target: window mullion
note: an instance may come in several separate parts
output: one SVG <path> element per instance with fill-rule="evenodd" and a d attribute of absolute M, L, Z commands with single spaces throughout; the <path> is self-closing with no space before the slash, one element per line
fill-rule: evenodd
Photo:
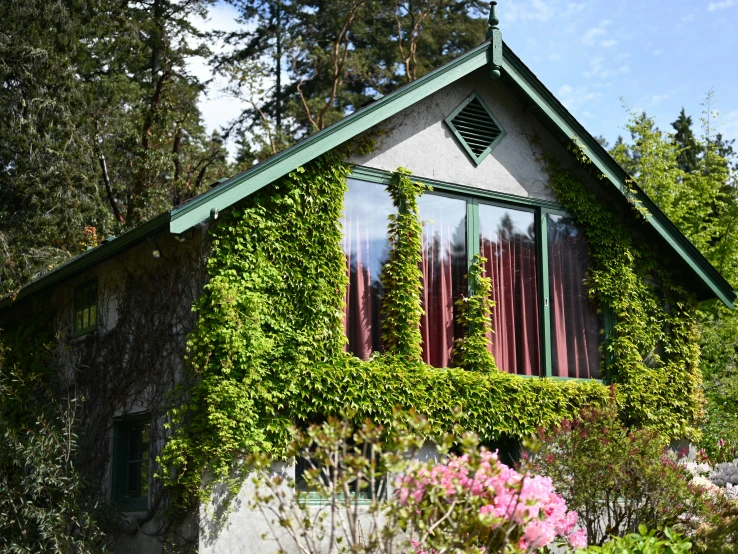
<path fill-rule="evenodd" d="M 539 273 L 540 293 L 539 297 L 540 309 L 541 346 L 541 353 L 542 375 L 548 377 L 552 377 L 552 361 L 551 332 L 550 309 L 551 309 L 549 279 L 548 256 L 548 241 L 547 214 L 544 210 L 538 209 L 536 214 L 539 221 L 538 227 L 539 231 L 538 236 L 539 252 L 540 256 Z"/>
<path fill-rule="evenodd" d="M 480 254 L 480 233 L 479 210 L 479 205 L 477 199 L 467 199 L 467 219 L 466 223 L 467 227 L 467 272 L 470 272 L 473 260 L 476 255 Z M 474 294 L 474 284 L 468 278 L 468 291 L 469 295 Z"/>

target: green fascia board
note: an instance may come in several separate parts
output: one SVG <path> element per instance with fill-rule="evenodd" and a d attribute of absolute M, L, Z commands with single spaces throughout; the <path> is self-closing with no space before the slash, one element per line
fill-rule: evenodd
<path fill-rule="evenodd" d="M 21 288 L 17 294 L 9 294 L 0 298 L 0 309 L 5 308 L 18 301 L 41 290 L 56 284 L 100 263 L 105 260 L 152 236 L 164 231 L 168 230 L 170 213 L 166 212 L 153 219 L 111 240 L 104 242 L 98 246 L 82 253 L 32 281 Z"/>
<path fill-rule="evenodd" d="M 170 227 L 171 232 L 179 234 L 209 217 L 213 209 L 220 211 L 330 150 L 336 147 L 470 73 L 486 65 L 489 42 L 478 47 L 419 79 L 387 95 L 280 153 L 231 179 L 172 211 Z"/>
<path fill-rule="evenodd" d="M 477 166 L 484 160 L 506 135 L 506 131 L 483 100 L 476 91 L 474 91 L 446 117 L 444 121 L 455 137 L 458 142 Z M 487 113 L 492 120 L 499 129 L 500 133 L 489 146 L 478 155 L 474 153 L 467 142 L 461 135 L 452 120 L 475 98 Z"/>
<path fill-rule="evenodd" d="M 587 157 L 621 194 L 632 203 L 637 203 L 647 210 L 646 218 L 648 222 L 711 291 L 720 300 L 729 308 L 733 309 L 736 299 L 736 294 L 732 287 L 653 202 L 647 196 L 609 154 L 566 109 L 509 48 L 505 46 L 503 62 L 503 75 L 514 82 L 530 99 L 538 109 L 533 115 L 547 118 L 568 138 L 578 143 Z"/>

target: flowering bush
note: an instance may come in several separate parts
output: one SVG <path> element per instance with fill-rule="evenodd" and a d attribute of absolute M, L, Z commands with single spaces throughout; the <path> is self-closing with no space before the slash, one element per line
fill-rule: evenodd
<path fill-rule="evenodd" d="M 397 496 L 405 514 L 404 527 L 418 553 L 444 551 L 487 552 L 532 552 L 549 545 L 557 539 L 575 548 L 587 547 L 586 535 L 583 529 L 575 530 L 578 517 L 576 513 L 568 510 L 562 497 L 555 493 L 550 478 L 520 473 L 500 462 L 496 453 L 474 450 L 461 456 L 453 456 L 441 463 L 430 462 L 413 464 L 397 481 Z"/>
<path fill-rule="evenodd" d="M 655 529 L 674 527 L 681 532 L 691 532 L 717 514 L 714 504 L 719 501 L 704 481 L 702 486 L 669 454 L 667 441 L 655 432 L 647 429 L 628 429 L 621 423 L 614 403 L 599 410 L 590 409 L 583 411 L 579 420 L 566 423 L 553 432 L 540 434 L 540 447 L 533 460 L 534 471 L 551 477 L 556 488 L 566 501 L 569 507 L 579 513 L 590 544 L 601 545 L 613 535 L 620 536 L 633 532 L 642 524 Z"/>

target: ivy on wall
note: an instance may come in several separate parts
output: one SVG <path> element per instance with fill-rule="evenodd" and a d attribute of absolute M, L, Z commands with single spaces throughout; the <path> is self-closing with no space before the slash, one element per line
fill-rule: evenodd
<path fill-rule="evenodd" d="M 477 253 L 472 261 L 468 275 L 470 286 L 474 293 L 469 297 L 462 297 L 457 302 L 458 319 L 463 332 L 461 337 L 455 339 L 452 355 L 453 364 L 457 367 L 470 370 L 487 371 L 494 371 L 498 370 L 493 356 L 488 349 L 490 343 L 489 334 L 493 332 L 492 325 L 492 310 L 495 304 L 492 298 L 492 283 L 491 278 L 485 276 L 485 264 L 487 259 Z"/>
<path fill-rule="evenodd" d="M 202 485 L 202 476 L 212 474 L 211 484 L 226 479 L 245 453 L 285 446 L 292 423 L 319 420 L 327 415 L 348 412 L 388 424 L 396 407 L 412 408 L 428 417 L 433 432 L 449 431 L 456 423 L 490 441 L 506 436 L 522 436 L 576 416 L 583 406 L 605 403 L 611 392 L 602 382 L 525 378 L 498 371 L 486 348 L 492 304 L 487 299 L 491 283 L 482 274 L 483 261 L 476 259 L 469 272 L 478 294 L 465 301 L 462 312 L 467 335 L 455 344 L 454 357 L 460 368 L 436 369 L 421 362 L 418 324 L 421 313 L 419 260 L 421 228 L 416 200 L 424 189 L 400 169 L 388 187 L 398 213 L 389 221 L 393 249 L 383 275 L 385 286 L 383 340 L 385 351 L 364 362 L 344 352 L 343 305 L 347 279 L 339 221 L 350 167 L 336 151 L 315 160 L 245 200 L 212 228 L 213 244 L 208 266 L 210 280 L 195 306 L 199 319 L 188 345 L 188 359 L 198 378 L 180 409 L 171 412 L 174 432 L 161 457 L 163 478 L 184 494 L 207 496 L 211 489 Z M 653 426 L 671 438 L 694 437 L 701 406 L 693 299 L 655 254 L 636 244 L 616 216 L 566 172 L 550 166 L 552 189 L 587 235 L 590 247 L 589 290 L 598 301 L 611 307 L 617 319 L 614 335 L 607 343 L 610 375 L 623 416 L 628 422 Z"/>
<path fill-rule="evenodd" d="M 695 298 L 671 270 L 669 261 L 643 241 L 637 243 L 615 214 L 609 210 L 576 178 L 549 159 L 546 163 L 550 176 L 550 185 L 561 204 L 571 213 L 579 227 L 585 232 L 589 245 L 588 292 L 601 304 L 611 308 L 615 321 L 615 328 L 605 347 L 609 364 L 607 368 L 611 382 L 617 384 L 617 401 L 623 418 L 628 423 L 652 427 L 669 437 L 696 439 L 699 432 L 694 425 L 702 419 L 704 402 L 702 393 Z M 635 204 L 633 208 L 637 216 L 645 217 L 642 206 Z"/>

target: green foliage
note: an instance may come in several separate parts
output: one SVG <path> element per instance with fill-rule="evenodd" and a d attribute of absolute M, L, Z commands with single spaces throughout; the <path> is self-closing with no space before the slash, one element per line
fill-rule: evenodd
<path fill-rule="evenodd" d="M 633 141 L 631 148 L 620 141 L 613 152 L 617 160 L 637 178 L 639 184 L 671 219 L 730 282 L 738 278 L 738 230 L 734 224 L 738 215 L 738 199 L 730 169 L 734 162 L 732 143 L 711 132 L 713 95 L 709 92 L 701 119 L 702 133 L 697 138 L 691 128 L 692 120 L 683 111 L 673 124 L 676 134 L 672 137 L 661 132 L 655 127 L 653 119 L 643 114 L 633 115 L 628 125 Z M 703 427 L 704 437 L 702 445 L 711 457 L 720 456 L 716 445 L 721 438 L 734 447 L 738 446 L 738 406 L 735 402 L 736 357 L 738 352 L 738 318 L 735 312 L 713 303 L 702 306 L 699 314 L 702 353 L 700 365 L 705 383 L 708 416 Z"/>
<path fill-rule="evenodd" d="M 420 320 L 423 313 L 420 297 L 422 289 L 422 273 L 420 269 L 422 250 L 422 228 L 419 220 L 417 199 L 425 189 L 424 184 L 411 180 L 409 171 L 399 168 L 387 188 L 397 212 L 390 216 L 388 232 L 391 247 L 389 257 L 382 271 L 382 281 L 385 290 L 382 306 L 382 339 L 384 350 L 410 362 L 420 362 L 422 358 Z"/>
<path fill-rule="evenodd" d="M 483 293 L 490 287 L 478 258 L 471 273 L 479 294 L 467 301 L 472 308 L 464 314 L 468 334 L 457 344 L 457 352 L 464 348 L 465 368 L 437 369 L 421 363 L 418 327 L 420 312 L 420 228 L 416 199 L 424 189 L 400 169 L 389 187 L 398 212 L 389 222 L 393 248 L 383 276 L 385 321 L 383 341 L 386 351 L 365 362 L 345 353 L 342 313 L 346 274 L 339 221 L 349 168 L 338 151 L 314 161 L 245 200 L 212 228 L 213 244 L 208 266 L 210 280 L 195 307 L 200 317 L 189 342 L 189 360 L 198 380 L 193 389 L 184 392 L 182 406 L 171 413 L 175 431 L 161 458 L 163 478 L 183 495 L 209 495 L 210 487 L 201 487 L 203 474 L 212 473 L 215 481 L 229 480 L 230 470 L 248 453 L 268 451 L 284 454 L 291 423 L 322 421 L 325 417 L 350 411 L 358 422 L 368 417 L 380 425 L 393 426 L 395 408 L 413 410 L 427 417 L 427 435 L 435 438 L 459 426 L 475 433 L 485 442 L 505 436 L 522 437 L 574 418 L 584 406 L 606 404 L 609 390 L 598 381 L 527 379 L 492 369 L 495 362 L 485 355 L 490 306 Z M 574 179 L 559 172 L 552 179 L 557 194 L 588 231 L 594 261 L 590 287 L 612 305 L 618 317 L 617 337 L 607 346 L 615 358 L 613 374 L 624 419 L 660 429 L 667 438 L 689 435 L 700 405 L 694 396 L 699 380 L 693 373 L 696 350 L 691 300 L 652 259 L 635 248 L 619 221 Z M 653 285 L 643 282 L 652 275 L 659 276 L 670 304 L 668 310 L 662 306 Z M 669 359 L 662 362 L 656 347 L 662 342 Z M 236 474 L 230 484 L 237 489 L 242 479 Z"/>
<path fill-rule="evenodd" d="M 104 551 L 104 538 L 93 518 L 96 508 L 92 503 L 74 461 L 78 450 L 75 422 L 78 399 L 64 394 L 64 387 L 59 384 L 50 350 L 53 339 L 47 321 L 42 318 L 3 333 L 0 348 L 0 436 L 3 442 L 0 460 L 0 551 L 9 552 L 65 554 L 69 552 L 89 553 Z"/>
<path fill-rule="evenodd" d="M 0 164 L 0 294 L 14 289 L 33 277 L 85 250 L 85 228 L 95 227 L 101 238 L 118 234 L 199 193 L 225 173 L 225 151 L 221 138 L 206 134 L 197 105 L 203 85 L 186 71 L 193 56 L 208 54 L 190 21 L 208 5 L 208 0 L 181 1 L 157 0 L 143 3 L 102 0 L 59 2 L 33 0 L 0 4 L 0 80 Z"/>
<path fill-rule="evenodd" d="M 726 505 L 719 512 L 719 523 L 709 526 L 703 526 L 693 538 L 695 552 L 706 554 L 731 554 L 738 551 L 738 504 L 734 501 Z"/>
<path fill-rule="evenodd" d="M 315 160 L 253 196 L 225 216 L 212 230 L 212 248 L 208 263 L 210 280 L 195 307 L 200 317 L 188 344 L 188 358 L 198 380 L 181 407 L 172 414 L 177 431 L 168 443 L 162 457 L 164 478 L 173 477 L 186 490 L 198 492 L 205 469 L 218 478 L 226 477 L 233 461 L 243 454 L 285 444 L 292 421 L 290 411 L 294 402 L 310 402 L 300 369 L 342 357 L 345 340 L 342 321 L 343 293 L 347 284 L 339 221 L 349 168 L 338 151 Z"/>
<path fill-rule="evenodd" d="M 669 262 L 643 242 L 636 244 L 630 231 L 577 178 L 549 161 L 550 185 L 559 200 L 574 217 L 578 226 L 584 230 L 589 246 L 588 293 L 600 303 L 612 309 L 616 322 L 613 335 L 604 347 L 610 362 L 606 369 L 611 382 L 617 384 L 617 399 L 620 412 L 628 424 L 654 428 L 668 438 L 696 438 L 699 433 L 696 427 L 703 415 L 703 400 L 698 362 L 699 352 L 695 297 L 670 269 Z"/>
<path fill-rule="evenodd" d="M 661 534 L 652 529 L 649 531 L 645 525 L 640 525 L 637 533 L 632 533 L 622 537 L 614 538 L 600 547 L 591 547 L 582 552 L 597 554 L 684 554 L 692 551 L 692 542 L 666 527 Z"/>
<path fill-rule="evenodd" d="M 542 432 L 534 460 L 535 471 L 551 477 L 555 488 L 565 499 L 569 508 L 579 513 L 581 523 L 586 526 L 589 544 L 601 545 L 612 535 L 623 535 L 641 525 L 657 528 L 677 525 L 684 529 L 693 529 L 709 516 L 712 505 L 704 490 L 690 486 L 688 473 L 674 462 L 667 454 L 668 441 L 653 430 L 641 429 L 628 429 L 623 425 L 613 400 L 605 408 L 584 410 L 578 419 L 563 425 L 550 433 Z"/>
<path fill-rule="evenodd" d="M 492 371 L 497 370 L 494 357 L 488 349 L 490 342 L 488 335 L 493 332 L 491 315 L 495 304 L 492 299 L 492 285 L 491 278 L 484 276 L 486 259 L 482 256 L 476 254 L 472 261 L 468 277 L 473 293 L 470 297 L 463 297 L 457 301 L 458 320 L 463 330 L 463 336 L 456 339 L 452 353 L 453 364 L 457 367 L 467 369 L 475 369 L 479 371 Z"/>

